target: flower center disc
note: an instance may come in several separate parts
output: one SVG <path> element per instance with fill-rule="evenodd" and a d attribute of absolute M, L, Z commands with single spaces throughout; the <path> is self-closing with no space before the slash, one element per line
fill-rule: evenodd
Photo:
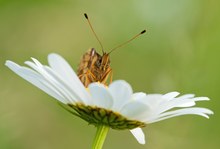
<path fill-rule="evenodd" d="M 146 124 L 142 122 L 134 120 L 130 120 L 118 113 L 103 108 L 90 106 L 86 106 L 82 104 L 78 104 L 72 105 L 73 104 L 68 104 L 68 106 L 69 106 L 75 110 L 79 115 L 82 118 L 90 124 L 92 124 L 96 126 L 99 125 L 105 125 L 110 127 L 113 129 L 121 129 L 119 130 L 128 129 L 132 129 L 138 127 L 144 127 Z"/>

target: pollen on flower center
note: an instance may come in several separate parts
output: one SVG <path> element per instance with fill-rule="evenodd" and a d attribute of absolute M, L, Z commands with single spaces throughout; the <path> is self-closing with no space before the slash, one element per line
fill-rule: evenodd
<path fill-rule="evenodd" d="M 111 111 L 113 110 L 109 110 L 102 108 L 98 107 L 88 106 L 81 104 L 68 104 L 68 106 L 69 106 L 75 110 L 80 116 L 82 118 L 90 124 L 92 124 L 96 126 L 102 124 L 100 125 L 105 125 L 110 127 L 113 129 L 121 129 L 119 130 L 128 129 L 133 129 L 139 127 L 144 127 L 146 124 L 142 122 L 134 120 L 130 120 L 118 113 Z"/>

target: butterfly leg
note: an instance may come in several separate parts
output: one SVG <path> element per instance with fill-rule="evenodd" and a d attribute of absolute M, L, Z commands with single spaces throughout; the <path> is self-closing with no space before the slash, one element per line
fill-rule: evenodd
<path fill-rule="evenodd" d="M 111 71 L 109 75 L 110 75 L 110 85 L 112 83 L 113 77 L 113 71 Z"/>
<path fill-rule="evenodd" d="M 110 67 L 103 76 L 101 80 L 99 81 L 102 83 L 106 85 L 107 85 L 106 82 L 108 78 L 109 74 L 110 76 L 110 84 L 112 81 L 112 70 Z"/>
<path fill-rule="evenodd" d="M 84 85 L 86 87 L 88 87 L 89 84 L 93 82 L 96 82 L 96 79 L 94 74 L 89 70 L 86 71 L 86 72 L 78 76 L 81 81 Z"/>

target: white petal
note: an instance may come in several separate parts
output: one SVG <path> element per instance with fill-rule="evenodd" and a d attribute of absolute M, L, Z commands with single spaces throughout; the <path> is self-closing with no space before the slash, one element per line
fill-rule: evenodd
<path fill-rule="evenodd" d="M 44 84 L 45 83 L 46 83 L 40 75 L 34 71 L 28 68 L 24 67 L 22 67 L 11 61 L 6 61 L 5 65 L 8 67 L 17 74 L 24 79 L 31 83 L 45 92 L 51 96 L 55 98 L 61 102 L 66 104 L 68 101 L 64 98 L 63 97 L 60 93 L 53 89 L 52 89 Z"/>
<path fill-rule="evenodd" d="M 141 102 L 133 100 L 133 101 L 130 102 L 126 104 L 121 108 L 120 113 L 124 116 L 130 119 L 142 121 L 143 113 L 144 115 L 146 111 L 149 111 L 149 106 L 145 104 L 144 104 Z"/>
<path fill-rule="evenodd" d="M 179 98 L 184 99 L 192 98 L 196 95 L 192 94 L 184 94 L 186 95 L 182 95 L 177 98 L 181 99 Z"/>
<path fill-rule="evenodd" d="M 68 95 L 70 99 L 73 99 L 70 101 L 75 102 L 73 101 L 77 102 L 88 103 L 87 100 L 90 100 L 87 98 L 83 98 L 80 96 L 79 95 L 76 90 L 75 90 L 68 85 L 68 83 L 64 82 L 62 77 L 61 77 L 49 67 L 45 66 L 44 69 L 52 78 L 58 82 L 59 82 L 59 84 L 65 92 L 66 94 L 67 95 Z"/>
<path fill-rule="evenodd" d="M 135 99 L 151 107 L 151 109 L 154 109 L 158 107 L 158 105 L 159 105 L 164 102 L 165 102 L 164 99 L 163 99 L 161 94 L 149 94 L 144 97 L 142 93 L 142 97 L 144 98 Z"/>
<path fill-rule="evenodd" d="M 199 101 L 209 100 L 210 99 L 206 97 L 202 97 L 190 98 L 188 99 L 180 97 L 181 98 L 176 98 L 172 100 L 166 102 L 160 105 L 158 105 L 157 110 L 158 108 L 157 112 L 158 110 L 158 114 L 171 109 L 173 108 L 186 107 L 190 107 L 195 105 L 196 103 L 194 102 Z"/>
<path fill-rule="evenodd" d="M 138 93 L 134 93 L 132 96 L 132 99 L 141 101 L 145 100 L 143 99 L 146 98 L 146 93 L 140 92 L 136 92 Z"/>
<path fill-rule="evenodd" d="M 206 101 L 211 100 L 207 97 L 196 97 L 192 99 L 195 101 Z"/>
<path fill-rule="evenodd" d="M 163 94 L 163 98 L 166 98 L 164 99 L 170 100 L 174 98 L 179 95 L 179 92 L 171 92 L 169 93 L 168 93 L 164 95 Z"/>
<path fill-rule="evenodd" d="M 192 108 L 188 108 L 180 109 L 176 110 L 163 113 L 158 116 L 158 117 L 151 120 L 147 120 L 148 123 L 152 123 L 156 122 L 170 118 L 182 115 L 190 115 L 188 114 L 192 115 L 191 114 L 195 115 L 199 115 L 204 117 L 209 118 L 208 114 L 212 114 L 214 113 L 210 110 L 205 108 L 201 108 L 196 107 Z"/>
<path fill-rule="evenodd" d="M 195 101 L 206 101 L 211 100 L 207 97 L 198 97 L 190 99 L 193 101 L 189 102 L 191 101 L 181 104 L 179 104 L 178 107 L 190 107 L 195 105 L 196 104 Z M 183 96 L 177 98 L 183 100 L 185 100 L 182 98 L 181 97 Z M 186 99 L 188 99 L 186 97 L 185 95 L 185 99 Z"/>
<path fill-rule="evenodd" d="M 65 98 L 69 100 L 69 103 L 73 103 L 78 101 L 82 101 L 78 96 L 74 97 L 63 82 L 59 79 L 58 79 L 53 75 L 47 71 L 46 67 L 44 66 L 39 62 L 35 59 L 34 58 L 35 63 L 28 61 L 27 61 L 24 63 L 28 65 L 35 70 L 40 74 L 41 74 L 44 79 L 48 81 L 49 84 L 58 90 L 59 90 L 60 94 L 61 92 L 62 94 Z"/>
<path fill-rule="evenodd" d="M 164 112 L 165 111 L 169 110 L 173 108 L 180 107 L 187 107 L 194 106 L 195 104 L 195 102 L 191 99 L 183 99 L 185 100 L 175 99 L 177 100 L 172 100 L 165 102 L 162 104 L 158 105 L 156 111 L 155 109 L 155 113 L 159 114 Z"/>
<path fill-rule="evenodd" d="M 40 67 L 44 66 L 36 59 L 32 57 L 31 58 L 35 64 L 39 67 Z"/>
<path fill-rule="evenodd" d="M 53 70 L 57 72 L 62 78 L 65 83 L 81 97 L 81 99 L 83 99 L 86 101 L 83 102 L 87 102 L 91 101 L 89 99 L 89 95 L 87 91 L 86 91 L 84 86 L 81 82 L 76 74 L 71 67 L 66 61 L 66 60 L 61 57 L 60 55 L 52 53 L 53 54 L 49 54 L 48 59 L 49 64 Z M 88 99 L 89 100 L 85 100 L 87 99 Z M 90 103 L 86 103 L 88 104 Z"/>
<path fill-rule="evenodd" d="M 109 109 L 111 108 L 113 104 L 113 100 L 111 95 L 108 91 L 108 90 L 103 84 L 97 83 L 91 83 L 88 87 L 91 94 L 91 95 L 93 102 L 94 106 L 103 107 L 101 108 Z"/>
<path fill-rule="evenodd" d="M 137 128 L 130 130 L 130 131 L 136 139 L 140 144 L 145 144 L 145 136 L 141 128 Z"/>
<path fill-rule="evenodd" d="M 85 104 L 89 104 L 91 100 L 90 101 L 89 95 L 85 89 L 86 88 L 81 89 L 81 91 L 85 91 L 85 96 L 79 96 L 82 95 L 78 89 L 80 88 L 73 88 L 71 82 L 65 81 L 64 77 L 61 74 L 61 76 L 56 72 L 54 70 L 47 66 L 43 66 L 39 61 L 33 58 L 32 58 L 35 63 L 35 64 L 31 62 L 27 61 L 25 63 L 37 71 L 49 81 L 52 85 L 57 86 L 60 92 L 63 92 L 63 95 L 71 102 L 69 103 L 80 102 Z M 78 77 L 77 79 L 79 80 Z"/>
<path fill-rule="evenodd" d="M 114 104 L 112 109 L 116 111 L 119 111 L 122 106 L 131 99 L 132 93 L 133 92 L 131 86 L 126 82 L 122 80 L 117 80 L 119 81 L 114 81 L 114 82 L 110 84 L 109 89 L 110 92 L 114 100 Z"/>
<path fill-rule="evenodd" d="M 176 107 L 191 107 L 195 105 L 196 103 L 194 101 L 190 101 L 192 102 L 189 102 L 177 105 Z"/>

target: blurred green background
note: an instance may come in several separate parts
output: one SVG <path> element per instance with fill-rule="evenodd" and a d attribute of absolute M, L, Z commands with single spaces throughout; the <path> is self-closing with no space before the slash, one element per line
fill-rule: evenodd
<path fill-rule="evenodd" d="M 166 93 L 174 90 L 183 93 L 194 93 L 198 96 L 209 96 L 212 101 L 198 103 L 198 106 L 207 107 L 216 112 L 209 120 L 196 116 L 185 116 L 175 118 L 149 125 L 144 129 L 147 139 L 147 145 L 139 145 L 129 131 L 119 131 L 111 130 L 104 145 L 105 149 L 119 148 L 136 149 L 192 149 L 196 148 L 205 149 L 218 149 L 220 145 L 220 120 L 219 116 L 220 92 L 219 88 L 220 82 L 220 11 L 219 7 L 220 1 L 216 0 L 159 0 L 119 1 L 115 0 L 109 1 L 98 0 L 94 1 L 68 0 L 0 0 L 0 149 L 58 149 L 62 148 L 69 149 L 81 149 L 90 148 L 95 134 L 95 128 L 82 120 L 68 113 L 57 105 L 54 99 L 22 79 L 4 66 L 5 60 L 9 59 L 23 65 L 24 61 L 34 57 L 47 64 L 47 55 L 52 52 L 59 53 L 76 69 L 82 54 L 89 48 L 93 47 L 101 52 L 99 44 L 92 34 L 82 13 L 87 12 L 91 19 L 92 23 L 104 46 L 107 51 L 146 28 L 148 33 L 111 54 L 111 64 L 114 74 L 114 79 L 123 79 L 128 81 L 135 91 L 143 91 L 149 93 Z"/>

